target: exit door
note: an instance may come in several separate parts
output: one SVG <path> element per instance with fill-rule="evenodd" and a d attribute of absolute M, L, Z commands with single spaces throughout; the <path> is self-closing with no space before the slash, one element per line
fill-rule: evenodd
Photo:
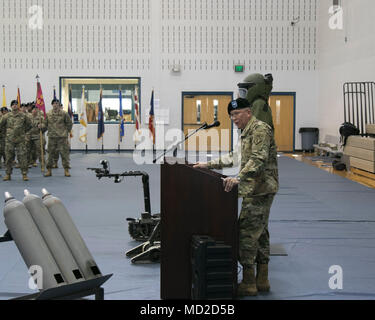
<path fill-rule="evenodd" d="M 295 94 L 281 94 L 275 93 L 270 96 L 269 100 L 269 104 L 271 108 L 274 127 L 275 129 L 275 140 L 277 147 L 278 151 L 290 152 L 294 152 L 295 120 Z"/>

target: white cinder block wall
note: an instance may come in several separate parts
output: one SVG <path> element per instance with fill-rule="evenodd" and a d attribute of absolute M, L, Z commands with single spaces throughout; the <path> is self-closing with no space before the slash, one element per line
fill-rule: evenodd
<path fill-rule="evenodd" d="M 338 29 L 332 30 L 329 26 L 329 18 L 330 20 L 329 8 L 332 4 L 332 1 L 319 1 L 318 36 L 318 66 L 317 70 L 318 78 L 318 101 L 320 136 L 323 140 L 326 134 L 330 135 L 339 136 L 339 127 L 344 121 L 344 109 L 343 86 L 344 82 L 369 81 L 375 81 L 375 24 L 374 20 L 375 16 L 375 1 L 371 0 L 340 0 L 343 10 L 343 30 Z"/>
<path fill-rule="evenodd" d="M 316 69 L 318 32 L 317 34 L 318 0 L 86 0 L 0 0 L 0 84 L 6 85 L 7 102 L 16 97 L 17 85 L 21 89 L 22 100 L 26 102 L 35 99 L 36 91 L 35 75 L 39 74 L 46 102 L 49 109 L 54 85 L 59 89 L 59 76 L 112 76 L 141 77 L 141 104 L 143 127 L 148 127 L 144 116 L 148 114 L 151 89 L 155 88 L 155 98 L 160 99 L 160 108 L 169 110 L 169 124 L 164 129 L 181 128 L 181 91 L 233 91 L 236 97 L 236 84 L 252 72 L 270 73 L 274 75 L 274 91 L 296 92 L 296 150 L 301 148 L 299 128 L 305 126 L 324 127 L 325 132 L 335 129 L 324 116 L 325 109 L 332 100 L 322 105 L 322 99 L 318 100 L 318 85 L 323 97 L 327 95 L 322 88 L 322 78 L 329 84 L 327 64 L 321 64 L 321 76 Z M 104 142 L 107 150 L 117 144 L 117 130 L 107 129 Z M 127 125 L 127 135 L 121 147 L 132 148 L 131 134 L 135 125 Z M 237 63 L 245 64 L 245 74 L 235 74 L 232 67 Z M 173 74 L 170 69 L 173 64 L 181 65 L 181 73 Z M 88 138 L 96 144 L 95 130 L 91 130 L 93 136 Z M 31 7 L 38 4 L 40 17 Z M 293 20 L 299 21 L 295 26 L 290 26 Z M 73 146 L 79 147 L 79 142 L 73 141 Z M 321 63 L 326 59 L 320 55 Z M 158 144 L 163 137 L 157 137 Z M 325 11 L 323 5 L 319 12 Z"/>

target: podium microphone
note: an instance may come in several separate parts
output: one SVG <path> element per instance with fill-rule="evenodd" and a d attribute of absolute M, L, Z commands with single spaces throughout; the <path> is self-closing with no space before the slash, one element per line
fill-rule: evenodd
<path fill-rule="evenodd" d="M 175 158 L 177 154 L 177 147 L 185 141 L 190 137 L 195 134 L 199 131 L 203 129 L 211 129 L 209 128 L 220 126 L 220 122 L 218 121 L 216 121 L 208 126 L 206 122 L 204 124 L 193 132 L 186 136 L 185 136 L 184 140 L 183 140 L 169 148 L 165 151 L 159 156 L 153 160 L 153 164 L 154 163 L 168 152 L 172 150 L 173 150 L 173 154 Z"/>
<path fill-rule="evenodd" d="M 211 124 L 204 127 L 204 129 L 209 129 L 213 127 L 217 127 L 220 126 L 220 121 L 215 121 L 215 122 Z"/>

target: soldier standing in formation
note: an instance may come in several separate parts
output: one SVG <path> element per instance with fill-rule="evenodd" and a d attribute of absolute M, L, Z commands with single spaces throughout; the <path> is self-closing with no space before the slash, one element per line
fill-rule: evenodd
<path fill-rule="evenodd" d="M 53 169 L 58 168 L 59 153 L 58 155 L 57 153 L 57 157 L 58 158 L 54 159 L 54 163 L 52 167 Z M 60 108 L 63 112 L 63 103 L 62 105 L 60 101 L 59 106 L 60 104 Z M 70 147 L 69 148 L 70 150 Z M 70 170 L 70 167 L 69 168 Z"/>
<path fill-rule="evenodd" d="M 32 110 L 35 105 L 35 102 L 34 101 L 27 104 L 27 111 L 30 115 L 32 112 Z"/>
<path fill-rule="evenodd" d="M 30 163 L 31 153 L 31 140 L 30 131 L 26 134 L 25 138 L 26 142 L 27 161 L 29 167 L 31 167 Z M 21 110 L 30 120 L 31 122 L 31 113 L 29 113 L 29 103 L 25 104 L 21 104 Z"/>
<path fill-rule="evenodd" d="M 3 160 L 5 166 L 5 130 L 4 128 L 0 128 L 0 168 Z M 8 113 L 8 111 L 7 107 L 2 107 L 0 110 L 0 122 L 3 116 Z"/>
<path fill-rule="evenodd" d="M 48 112 L 45 121 L 45 127 L 48 131 L 48 151 L 47 172 L 44 177 L 52 176 L 52 168 L 54 164 L 56 159 L 58 159 L 60 153 L 62 160 L 62 164 L 64 168 L 64 173 L 66 177 L 70 177 L 69 169 L 70 165 L 69 160 L 69 146 L 68 137 L 73 125 L 71 120 L 68 114 L 60 108 L 60 103 L 58 99 L 53 99 L 51 104 L 52 104 L 53 109 Z"/>
<path fill-rule="evenodd" d="M 43 112 L 34 105 L 32 105 L 32 109 L 31 118 L 32 128 L 30 132 L 30 141 L 31 147 L 30 164 L 32 164 L 35 168 L 37 165 L 36 161 L 39 160 L 39 163 L 42 164 L 42 151 L 45 155 L 45 140 L 44 133 L 46 129 L 44 122 Z M 41 145 L 41 138 L 42 137 L 42 148 Z M 42 130 L 42 135 L 40 133 Z"/>
<path fill-rule="evenodd" d="M 240 164 L 240 171 L 237 177 L 226 177 L 223 182 L 225 191 L 230 192 L 234 186 L 239 185 L 239 197 L 243 198 L 241 211 L 238 223 L 239 233 L 239 261 L 243 267 L 243 279 L 238 288 L 238 296 L 254 296 L 259 291 L 270 291 L 268 276 L 268 266 L 270 251 L 268 225 L 270 209 L 275 195 L 279 186 L 278 178 L 277 151 L 272 128 L 266 123 L 257 119 L 253 114 L 251 105 L 248 100 L 240 98 L 229 103 L 228 108 L 228 113 L 237 127 L 242 130 L 240 144 L 241 153 L 230 154 L 205 163 L 196 163 L 195 168 L 219 169 Z M 256 267 L 256 278 L 255 275 L 255 265 Z"/>
<path fill-rule="evenodd" d="M 5 130 L 6 138 L 5 148 L 6 168 L 6 174 L 3 180 L 6 181 L 10 181 L 13 167 L 13 163 L 16 155 L 21 169 L 24 181 L 28 181 L 27 173 L 28 171 L 28 164 L 26 142 L 26 136 L 31 128 L 31 120 L 25 113 L 21 112 L 16 100 L 12 100 L 11 105 L 12 111 L 1 118 L 0 125 L 0 130 Z"/>

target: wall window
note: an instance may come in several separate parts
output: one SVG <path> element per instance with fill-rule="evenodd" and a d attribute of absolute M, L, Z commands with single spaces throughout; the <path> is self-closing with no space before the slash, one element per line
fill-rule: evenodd
<path fill-rule="evenodd" d="M 71 90 L 71 100 L 73 112 L 75 115 L 75 120 L 78 120 L 78 111 L 82 104 L 82 91 L 84 85 L 85 99 L 85 105 L 88 123 L 97 123 L 98 115 L 98 105 L 100 97 L 100 89 L 102 89 L 102 106 L 104 114 L 104 122 L 117 123 L 120 121 L 120 108 L 119 91 L 121 88 L 122 96 L 122 100 L 123 118 L 126 123 L 135 123 L 135 94 L 137 94 L 140 107 L 140 78 L 100 78 L 60 77 L 60 95 L 65 111 L 68 109 L 69 99 L 69 90 Z"/>
<path fill-rule="evenodd" d="M 213 101 L 214 107 L 214 121 L 217 121 L 218 119 L 218 112 L 219 100 L 214 99 Z"/>
<path fill-rule="evenodd" d="M 201 100 L 197 100 L 196 102 L 197 112 L 197 123 L 200 123 L 201 121 Z"/>

